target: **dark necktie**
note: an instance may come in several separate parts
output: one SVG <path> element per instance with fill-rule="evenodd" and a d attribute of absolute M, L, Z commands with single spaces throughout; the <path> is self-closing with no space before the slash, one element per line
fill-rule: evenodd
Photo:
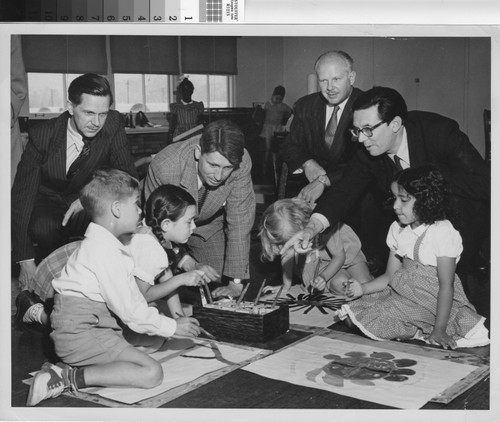
<path fill-rule="evenodd" d="M 208 189 L 204 186 L 206 185 L 203 185 L 199 188 L 198 193 L 198 212 L 199 214 L 205 201 L 208 195 Z"/>
<path fill-rule="evenodd" d="M 67 173 L 67 178 L 71 180 L 80 169 L 83 164 L 87 159 L 90 152 L 90 142 L 88 138 L 83 137 L 82 140 L 84 144 L 84 145 L 80 153 L 72 164 L 71 164 L 69 169 Z"/>
<path fill-rule="evenodd" d="M 401 159 L 398 155 L 394 155 L 394 161 L 396 169 L 396 171 L 402 171 L 403 169 L 402 165 L 401 164 Z"/>
<path fill-rule="evenodd" d="M 328 123 L 325 133 L 325 142 L 328 149 L 332 145 L 337 127 L 337 114 L 339 110 L 339 106 L 335 104 L 333 112 Z"/>

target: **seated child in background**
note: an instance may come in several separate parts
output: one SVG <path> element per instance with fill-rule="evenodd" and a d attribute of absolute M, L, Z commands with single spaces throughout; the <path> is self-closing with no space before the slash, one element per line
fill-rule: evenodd
<path fill-rule="evenodd" d="M 141 211 L 139 204 L 140 193 L 138 181 L 123 171 L 112 169 L 95 171 L 92 180 L 81 190 L 80 199 L 83 207 L 92 219 L 81 245 L 70 257 L 59 278 L 52 281 L 55 291 L 54 308 L 50 317 L 53 330 L 50 336 L 54 343 L 55 353 L 65 362 L 54 365 L 46 362 L 34 378 L 28 395 L 27 406 L 33 406 L 45 399 L 58 396 L 65 390 L 83 388 L 89 386 L 119 386 L 149 388 L 159 385 L 164 380 L 161 364 L 125 340 L 117 318 L 135 332 L 145 334 L 143 345 L 148 343 L 147 336 L 169 337 L 175 334 L 196 337 L 201 332 L 197 319 L 183 317 L 175 320 L 159 314 L 157 309 L 148 305 L 134 278 L 134 261 L 126 247 L 136 231 L 140 221 Z"/>
<path fill-rule="evenodd" d="M 484 346 L 489 343 L 488 332 L 484 325 L 484 318 L 477 314 L 474 307 L 468 300 L 455 270 L 463 248 L 461 236 L 447 219 L 449 200 L 446 182 L 440 172 L 431 166 L 424 166 L 404 170 L 396 175 L 391 187 L 395 199 L 393 207 L 398 219 L 391 225 L 387 237 L 387 243 L 390 249 L 386 272 L 369 283 L 361 284 L 354 281 L 348 290 L 350 298 L 361 298 L 341 307 L 340 318 L 347 318 L 347 322 L 356 326 L 366 335 L 374 340 L 399 339 L 418 339 L 447 348 Z"/>
<path fill-rule="evenodd" d="M 372 280 L 367 264 L 366 259 L 361 249 L 361 241 L 350 227 L 344 224 L 339 224 L 333 233 L 329 232 L 324 245 L 317 248 L 306 257 L 302 255 L 296 256 L 292 247 L 286 254 L 281 257 L 281 262 L 283 273 L 284 292 L 288 291 L 292 283 L 293 274 L 302 271 L 299 275 L 305 285 L 322 291 L 326 289 L 330 292 L 337 295 L 344 295 L 347 281 L 353 278 L 362 284 Z M 280 255 L 281 247 L 296 233 L 305 227 L 313 210 L 306 201 L 296 198 L 278 200 L 266 209 L 263 215 L 259 234 L 262 246 L 262 258 L 271 260 Z M 273 288 L 268 288 L 267 291 L 277 291 L 280 286 Z"/>

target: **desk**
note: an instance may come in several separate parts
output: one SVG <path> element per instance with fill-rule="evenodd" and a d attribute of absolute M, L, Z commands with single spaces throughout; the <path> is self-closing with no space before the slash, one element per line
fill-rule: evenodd
<path fill-rule="evenodd" d="M 160 127 L 147 127 L 125 128 L 130 150 L 133 156 L 137 158 L 157 153 L 170 143 L 170 136 L 168 127 L 164 126 Z"/>

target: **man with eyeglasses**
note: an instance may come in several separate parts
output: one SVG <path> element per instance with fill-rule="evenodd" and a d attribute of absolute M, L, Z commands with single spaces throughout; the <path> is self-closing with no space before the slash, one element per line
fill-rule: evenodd
<path fill-rule="evenodd" d="M 298 193 L 299 197 L 311 203 L 315 202 L 331 184 L 336 183 L 341 177 L 347 162 L 352 156 L 357 147 L 351 141 L 349 130 L 352 123 L 352 117 L 351 106 L 353 102 L 362 91 L 353 87 L 357 73 L 353 69 L 353 59 L 344 51 L 330 51 L 321 55 L 317 60 L 314 66 L 318 81 L 320 91 L 300 98 L 294 106 L 294 115 L 290 128 L 290 135 L 281 147 L 280 156 L 287 164 L 291 172 L 295 175 L 288 180 L 287 187 L 287 196 L 293 196 Z"/>
<path fill-rule="evenodd" d="M 342 179 L 331 187 L 319 201 L 307 227 L 288 241 L 282 251 L 294 246 L 298 253 L 309 247 L 310 241 L 317 233 L 345 218 L 352 210 L 353 204 L 369 185 L 376 196 L 381 210 L 390 200 L 390 185 L 394 174 L 401 169 L 428 164 L 432 164 L 440 170 L 448 182 L 456 204 L 457 218 L 453 222 L 463 238 L 464 250 L 457 271 L 462 277 L 470 271 L 475 262 L 476 255 L 489 233 L 490 193 L 490 172 L 488 164 L 470 142 L 466 134 L 461 131 L 456 121 L 434 113 L 419 111 L 408 111 L 405 101 L 395 89 L 384 87 L 374 87 L 359 96 L 353 104 L 353 124 L 351 135 L 365 147 L 359 150 L 351 161 Z M 389 225 L 394 219 L 392 204 L 379 215 L 380 224 L 373 231 L 379 234 L 381 249 L 386 250 L 384 239 Z"/>

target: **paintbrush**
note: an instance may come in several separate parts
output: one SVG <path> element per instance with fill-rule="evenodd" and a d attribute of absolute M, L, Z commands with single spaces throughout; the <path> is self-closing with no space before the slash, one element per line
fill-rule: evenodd
<path fill-rule="evenodd" d="M 313 277 L 313 282 L 318 277 L 320 266 L 319 250 L 314 251 L 317 255 L 317 261 Z M 316 288 L 315 288 L 310 285 L 310 294 L 313 295 L 317 293 L 319 293 Z"/>
<path fill-rule="evenodd" d="M 284 287 L 284 284 L 282 284 L 279 290 L 278 291 L 278 292 L 272 303 L 272 307 L 273 309 L 276 305 L 278 299 Z"/>
<path fill-rule="evenodd" d="M 257 295 L 254 302 L 254 305 L 257 305 L 258 303 L 267 279 L 264 279 L 261 285 Z"/>
<path fill-rule="evenodd" d="M 199 287 L 201 299 L 202 306 L 205 307 L 207 305 L 207 301 L 205 295 L 202 285 L 200 283 Z"/>
<path fill-rule="evenodd" d="M 207 282 L 202 282 L 204 289 L 205 287 L 207 297 L 208 299 L 208 303 L 212 304 L 213 302 L 213 301 L 210 290 L 208 286 Z"/>
<path fill-rule="evenodd" d="M 236 305 L 240 305 L 241 301 L 242 303 L 243 298 L 245 295 L 249 287 L 250 283 L 248 282 L 244 288 L 242 292 L 238 298 L 236 304 Z"/>
<path fill-rule="evenodd" d="M 199 326 L 200 330 L 200 332 L 207 336 L 208 337 L 215 340 L 216 338 L 216 337 L 205 329 L 203 327 Z M 186 317 L 178 312 L 176 312 L 176 315 L 179 317 Z"/>

